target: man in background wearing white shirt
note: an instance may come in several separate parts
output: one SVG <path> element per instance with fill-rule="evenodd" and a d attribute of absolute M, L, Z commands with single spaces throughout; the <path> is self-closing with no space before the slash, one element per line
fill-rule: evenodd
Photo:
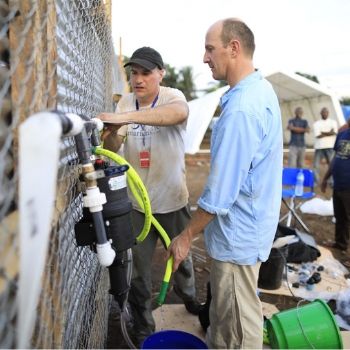
<path fill-rule="evenodd" d="M 336 121 L 332 119 L 329 119 L 329 111 L 326 107 L 322 108 L 320 113 L 322 118 L 314 123 L 313 127 L 315 140 L 314 143 L 314 149 L 315 149 L 313 166 L 314 170 L 314 174 L 315 182 L 319 184 L 320 176 L 320 166 L 322 158 L 324 158 L 329 166 L 333 153 L 333 149 L 336 137 L 338 127 Z"/>

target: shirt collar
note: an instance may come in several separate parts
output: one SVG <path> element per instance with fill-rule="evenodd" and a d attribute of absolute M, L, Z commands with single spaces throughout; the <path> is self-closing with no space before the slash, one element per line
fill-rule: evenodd
<path fill-rule="evenodd" d="M 237 84 L 226 91 L 222 97 L 221 96 L 220 103 L 221 105 L 225 104 L 230 98 L 235 91 L 252 83 L 263 78 L 260 72 L 261 71 L 256 70 L 255 71 L 247 76 L 243 79 Z"/>

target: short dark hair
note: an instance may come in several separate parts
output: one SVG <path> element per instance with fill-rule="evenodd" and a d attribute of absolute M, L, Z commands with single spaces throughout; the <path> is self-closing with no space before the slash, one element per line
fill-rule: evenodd
<path fill-rule="evenodd" d="M 252 57 L 254 53 L 255 49 L 254 35 L 250 28 L 243 22 L 235 18 L 228 18 L 223 21 L 223 28 L 222 26 L 221 40 L 225 48 L 233 38 L 240 41 L 245 52 Z"/>

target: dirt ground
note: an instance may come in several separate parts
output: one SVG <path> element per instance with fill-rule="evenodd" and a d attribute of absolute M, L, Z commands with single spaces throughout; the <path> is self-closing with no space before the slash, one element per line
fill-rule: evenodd
<path fill-rule="evenodd" d="M 192 211 L 196 210 L 196 202 L 201 193 L 209 171 L 210 160 L 209 153 L 187 156 L 186 160 L 187 182 L 190 195 L 189 202 Z M 206 286 L 209 278 L 210 266 L 210 259 L 206 253 L 202 234 L 194 241 L 192 250 L 196 280 L 197 296 L 200 302 L 205 302 L 206 298 Z M 310 230 L 317 244 L 322 245 L 322 242 L 334 238 L 334 225 L 332 222 L 332 217 L 307 214 L 302 214 L 302 218 Z M 128 347 L 124 341 L 120 331 L 118 308 L 113 304 L 110 317 L 109 332 L 107 348 L 119 349 Z M 163 255 L 164 249 L 159 243 L 152 267 L 154 300 L 157 297 L 164 272 L 164 266 Z M 275 305 L 280 310 L 288 309 L 297 306 L 298 299 L 286 296 L 260 293 L 261 300 Z M 182 304 L 181 300 L 170 286 L 165 303 L 172 304 Z M 315 194 L 325 199 L 330 199 L 332 194 L 329 188 L 325 194 L 321 193 L 319 188 L 315 187 Z M 334 257 L 340 261 L 344 261 L 348 256 L 341 253 L 335 249 L 331 249 Z M 307 153 L 305 167 L 312 168 L 312 157 L 313 153 Z M 281 215 L 287 211 L 282 202 L 281 204 Z M 325 172 L 327 165 L 323 164 L 321 173 Z M 299 227 L 297 223 L 292 222 L 292 226 Z M 287 160 L 285 156 L 285 166 L 287 166 Z M 154 308 L 158 307 L 154 301 Z"/>

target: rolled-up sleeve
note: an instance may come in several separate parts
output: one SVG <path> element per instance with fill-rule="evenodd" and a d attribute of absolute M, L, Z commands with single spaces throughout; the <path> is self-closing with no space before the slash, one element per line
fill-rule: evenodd
<path fill-rule="evenodd" d="M 258 118 L 247 114 L 241 111 L 235 111 L 228 114 L 224 111 L 214 128 L 212 137 L 211 156 L 211 170 L 206 185 L 200 198 L 198 201 L 198 205 L 207 212 L 218 215 L 226 215 L 236 200 L 242 187 L 246 180 L 254 157 L 264 134 L 262 126 Z"/>

